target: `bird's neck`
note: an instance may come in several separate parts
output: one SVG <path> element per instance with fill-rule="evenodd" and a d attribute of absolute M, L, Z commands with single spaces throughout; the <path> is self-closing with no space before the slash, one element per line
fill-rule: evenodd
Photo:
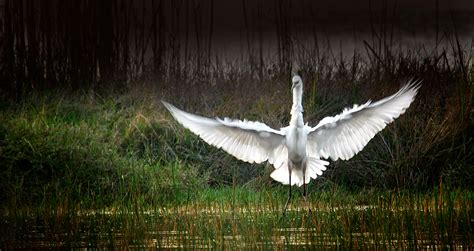
<path fill-rule="evenodd" d="M 293 103 L 291 111 L 291 118 L 290 125 L 297 127 L 303 127 L 304 125 L 303 115 L 302 96 L 302 89 L 300 88 L 296 88 L 294 89 L 293 90 Z"/>

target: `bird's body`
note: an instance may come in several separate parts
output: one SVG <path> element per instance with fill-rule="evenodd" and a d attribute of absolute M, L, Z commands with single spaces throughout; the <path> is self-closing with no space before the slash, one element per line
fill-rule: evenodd
<path fill-rule="evenodd" d="M 290 125 L 285 128 L 285 141 L 288 154 L 287 166 L 280 167 L 281 170 L 273 172 L 271 176 L 272 178 L 285 184 L 293 183 L 290 180 L 293 175 L 295 181 L 304 180 L 305 173 L 307 165 L 307 156 L 306 152 L 307 140 L 307 133 L 305 129 L 303 114 L 302 101 L 303 90 L 302 81 L 298 75 L 293 78 L 293 104 L 291 112 L 291 116 Z M 300 182 L 296 183 L 300 185 Z"/>
<path fill-rule="evenodd" d="M 322 174 L 329 163 L 321 158 L 335 160 L 340 159 L 347 160 L 363 149 L 370 140 L 389 123 L 405 112 L 413 100 L 419 88 L 419 82 L 412 81 L 403 87 L 393 95 L 373 103 L 369 101 L 361 105 L 356 105 L 351 109 L 345 109 L 341 114 L 323 119 L 313 128 L 304 123 L 302 102 L 303 92 L 303 84 L 299 75 L 292 78 L 293 102 L 289 126 L 275 130 L 260 122 L 234 120 L 226 118 L 222 119 L 212 119 L 191 114 L 183 111 L 166 102 L 162 101 L 165 106 L 178 122 L 199 136 L 208 143 L 224 150 L 237 158 L 250 163 L 260 163 L 266 161 L 272 164 L 275 168 L 271 175 L 273 179 L 284 184 L 301 186 L 309 183 L 311 178 L 314 179 Z"/>
<path fill-rule="evenodd" d="M 286 139 L 286 146 L 288 150 L 288 158 L 291 162 L 296 163 L 300 163 L 305 161 L 306 159 L 306 148 L 307 136 L 305 132 L 303 127 L 294 127 L 290 126 L 287 130 Z"/>

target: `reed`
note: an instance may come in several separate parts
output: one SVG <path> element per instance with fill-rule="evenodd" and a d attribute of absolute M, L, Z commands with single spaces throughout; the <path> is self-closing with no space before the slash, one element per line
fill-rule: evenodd
<path fill-rule="evenodd" d="M 461 46 L 454 16 L 452 20 L 453 34 L 436 30 L 436 47 L 434 51 L 420 45 L 398 50 L 393 43 L 394 30 L 391 15 L 395 16 L 396 8 L 386 7 L 381 16 L 370 16 L 382 23 L 371 27 L 372 37 L 364 42 L 363 51 L 357 50 L 348 58 L 335 52 L 329 38 L 318 32 L 316 10 L 308 9 L 313 22 L 310 47 L 300 39 L 305 30 L 296 25 L 291 1 L 274 1 L 278 50 L 268 55 L 262 52 L 265 27 L 262 2 L 243 1 L 246 50 L 239 59 L 230 60 L 214 54 L 213 1 L 139 1 L 134 5 L 125 1 L 109 0 L 102 3 L 67 1 L 27 2 L 6 0 L 3 9 L 0 78 L 2 82 L 0 100 L 0 249 L 31 248 L 169 248 L 276 249 L 309 247 L 355 249 L 386 249 L 437 248 L 472 249 L 474 168 L 472 83 L 474 74 L 471 52 Z M 288 88 L 292 68 L 297 68 L 305 81 L 305 117 L 312 126 L 324 117 L 339 113 L 344 107 L 391 94 L 410 78 L 423 79 L 423 85 L 418 96 L 407 112 L 375 137 L 362 152 L 350 160 L 331 163 L 324 175 L 309 184 L 309 203 L 305 204 L 298 193 L 293 199 L 287 217 L 280 219 L 287 189 L 268 178 L 273 166 L 243 163 L 205 143 L 172 120 L 158 100 L 165 99 L 189 111 L 208 116 L 223 116 L 262 121 L 278 129 L 289 121 L 290 95 Z M 440 40 L 449 41 L 449 48 L 439 44 Z M 140 8 L 144 15 L 138 15 L 134 8 Z M 80 24 L 78 16 L 84 17 L 86 23 Z M 256 4 L 256 13 L 252 12 L 251 4 Z M 174 17 L 165 16 L 169 9 Z"/>
<path fill-rule="evenodd" d="M 473 228 L 471 220 L 473 195 L 471 191 L 459 189 L 446 189 L 423 193 L 404 191 L 382 191 L 370 190 L 357 193 L 337 189 L 311 193 L 309 204 L 303 203 L 300 197 L 293 201 L 286 218 L 281 218 L 284 196 L 283 190 L 256 190 L 240 188 L 233 192 L 229 188 L 200 190 L 195 198 L 185 204 L 148 204 L 139 199 L 120 203 L 108 208 L 95 209 L 78 206 L 72 208 L 63 204 L 53 208 L 25 208 L 3 211 L 2 230 L 1 240 L 5 248 L 59 247 L 146 248 L 300 248 L 304 247 L 335 248 L 440 248 L 447 247 L 457 249 L 471 248 L 473 244 Z"/>

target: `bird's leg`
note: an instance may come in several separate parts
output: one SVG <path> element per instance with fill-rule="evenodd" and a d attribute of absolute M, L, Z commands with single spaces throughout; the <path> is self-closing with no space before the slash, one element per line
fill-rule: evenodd
<path fill-rule="evenodd" d="M 291 199 L 291 186 L 292 188 L 291 179 L 291 168 L 290 163 L 288 167 L 289 169 L 289 189 L 288 198 L 284 208 L 283 215 L 284 216 L 288 207 L 289 203 Z"/>
<path fill-rule="evenodd" d="M 305 171 L 303 171 L 303 197 L 305 202 L 307 201 L 306 197 L 307 193 L 306 189 L 305 176 Z"/>
<path fill-rule="evenodd" d="M 305 178 L 305 173 L 306 169 L 303 169 L 303 196 L 306 206 L 308 210 L 308 213 L 310 221 L 311 221 L 311 215 L 312 213 L 309 202 L 306 197 L 307 195 L 306 185 Z"/>

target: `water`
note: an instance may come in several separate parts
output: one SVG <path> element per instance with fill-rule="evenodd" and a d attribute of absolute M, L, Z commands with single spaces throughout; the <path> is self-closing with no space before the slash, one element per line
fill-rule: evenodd
<path fill-rule="evenodd" d="M 59 248 L 111 248 L 198 249 L 220 248 L 231 249 L 245 249 L 292 248 L 299 249 L 304 247 L 321 248 L 417 248 L 430 249 L 445 248 L 462 249 L 472 245 L 472 237 L 462 235 L 449 218 L 443 218 L 434 211 L 429 212 L 422 208 L 415 209 L 401 208 L 397 211 L 378 206 L 321 207 L 308 213 L 307 208 L 301 207 L 290 208 L 286 216 L 281 219 L 281 212 L 273 209 L 271 205 L 233 208 L 229 205 L 223 206 L 214 205 L 194 208 L 181 207 L 163 208 L 154 210 L 134 212 L 116 211 L 93 211 L 51 215 L 47 217 L 32 214 L 26 217 L 16 218 L 7 215 L 3 216 L 1 242 L 6 249 Z M 438 232 L 441 227 L 448 231 Z M 463 219 L 457 219 L 461 224 Z M 432 224 L 425 227 L 425 223 Z"/>

